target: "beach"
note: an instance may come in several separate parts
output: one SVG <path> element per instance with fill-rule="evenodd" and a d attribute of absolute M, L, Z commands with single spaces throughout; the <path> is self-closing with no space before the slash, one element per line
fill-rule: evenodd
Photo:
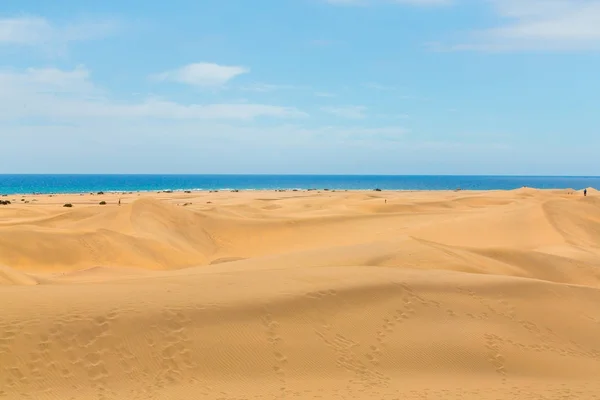
<path fill-rule="evenodd" d="M 525 188 L 503 191 L 342 191 L 338 190 L 234 191 L 172 191 L 112 193 L 9 195 L 0 198 L 11 203 L 0 208 L 0 399 L 506 399 L 600 398 L 600 196 L 596 190 L 540 190 Z"/>

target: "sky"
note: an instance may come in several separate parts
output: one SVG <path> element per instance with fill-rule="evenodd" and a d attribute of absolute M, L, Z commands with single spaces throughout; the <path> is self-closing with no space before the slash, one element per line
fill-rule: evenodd
<path fill-rule="evenodd" d="M 3 0 L 0 9 L 0 173 L 337 174 L 443 174 L 600 175 L 600 0 L 173 0 L 168 2 L 133 0 L 109 0 L 90 2 L 78 0 Z"/>

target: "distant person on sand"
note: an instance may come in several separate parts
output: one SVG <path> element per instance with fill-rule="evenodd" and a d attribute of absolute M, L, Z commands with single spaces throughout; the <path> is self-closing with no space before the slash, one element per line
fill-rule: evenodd
<path fill-rule="evenodd" d="M 587 189 L 584 189 L 583 194 L 584 192 L 584 197 L 587 196 Z"/>
<path fill-rule="evenodd" d="M 121 204 L 121 200 L 119 197 L 118 205 L 120 206 Z"/>

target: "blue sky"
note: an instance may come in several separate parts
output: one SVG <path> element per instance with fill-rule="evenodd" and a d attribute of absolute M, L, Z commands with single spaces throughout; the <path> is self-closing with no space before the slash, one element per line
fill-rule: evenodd
<path fill-rule="evenodd" d="M 90 2 L 66 0 L 3 0 L 0 15 L 0 173 L 208 173 L 511 174 L 600 175 L 600 112 L 600 0 L 255 0 L 222 0 L 151 2 L 137 0 Z"/>

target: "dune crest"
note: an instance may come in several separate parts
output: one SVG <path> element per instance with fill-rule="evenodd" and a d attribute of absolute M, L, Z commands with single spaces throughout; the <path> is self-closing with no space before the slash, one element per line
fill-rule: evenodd
<path fill-rule="evenodd" d="M 0 227 L 0 261 L 20 270 L 33 272 L 38 271 L 51 272 L 72 271 L 97 266 L 135 267 L 155 270 L 177 268 L 208 263 L 210 257 L 218 247 L 203 226 L 204 219 L 197 213 L 152 199 L 140 199 L 121 207 L 83 208 L 59 213 L 55 216 L 18 222 Z"/>
<path fill-rule="evenodd" d="M 36 285 L 40 282 L 28 275 L 14 270 L 14 269 L 4 266 L 0 265 L 0 285 L 25 285 L 27 286 Z"/>

